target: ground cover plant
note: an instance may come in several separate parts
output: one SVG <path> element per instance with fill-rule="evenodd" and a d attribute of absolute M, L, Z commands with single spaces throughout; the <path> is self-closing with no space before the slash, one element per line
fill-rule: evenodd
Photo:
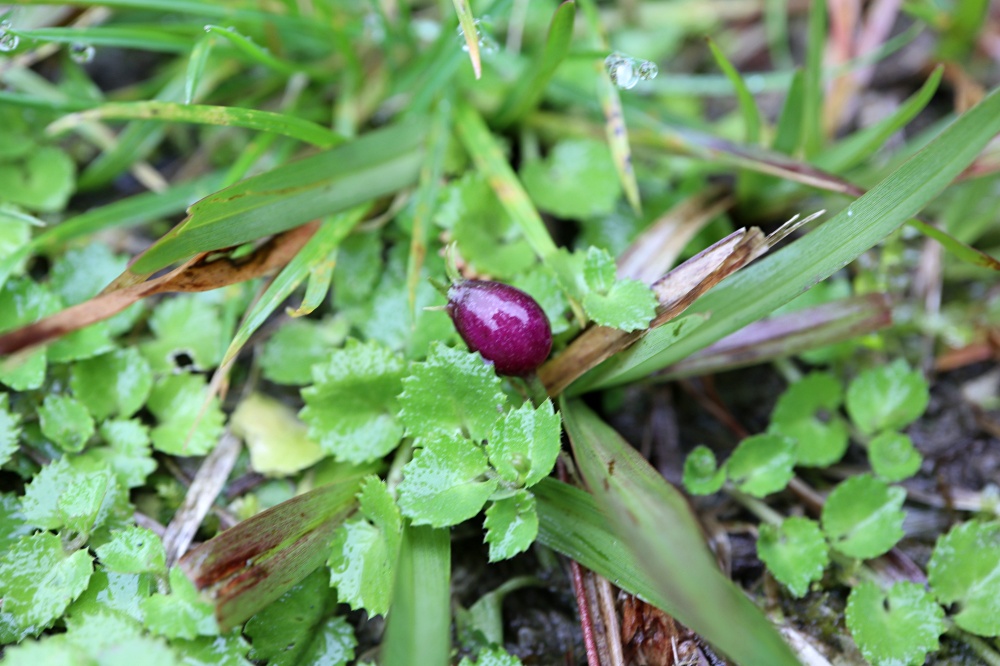
<path fill-rule="evenodd" d="M 450 3 L 124 0 L 47 4 L 30 0 L 0 8 L 0 636 L 5 664 L 589 664 L 1000 664 L 1000 459 L 997 355 L 1000 13 L 982 0 L 932 2 L 537 2 Z"/>

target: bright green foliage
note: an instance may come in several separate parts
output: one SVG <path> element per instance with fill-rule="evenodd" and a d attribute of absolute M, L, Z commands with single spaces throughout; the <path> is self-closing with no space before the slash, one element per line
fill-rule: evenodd
<path fill-rule="evenodd" d="M 728 476 L 740 491 L 758 497 L 782 490 L 793 477 L 796 458 L 796 444 L 794 440 L 778 435 L 766 433 L 744 439 L 733 452 L 726 464 Z"/>
<path fill-rule="evenodd" d="M 533 251 L 484 177 L 477 172 L 469 172 L 446 188 L 435 218 L 437 224 L 450 230 L 463 259 L 471 264 L 477 272 L 488 274 L 494 277 L 507 278 L 525 270 L 535 262 Z"/>
<path fill-rule="evenodd" d="M 760 525 L 757 549 L 760 558 L 766 565 L 775 578 L 787 587 L 795 597 L 802 597 L 807 593 L 812 582 L 820 579 L 829 559 L 827 544 L 817 523 L 807 518 L 794 516 L 785 519 L 779 527 L 766 523 Z"/>
<path fill-rule="evenodd" d="M 479 653 L 476 660 L 472 661 L 467 657 L 463 658 L 458 666 L 521 666 L 522 662 L 516 657 L 509 654 L 500 647 L 492 647 L 484 650 Z"/>
<path fill-rule="evenodd" d="M 904 359 L 898 359 L 892 363 L 872 368 L 861 373 L 851 382 L 846 395 L 846 408 L 854 423 L 866 434 L 872 434 L 885 430 L 898 430 L 910 424 L 924 412 L 929 400 L 929 388 L 927 382 L 918 370 L 911 370 Z"/>
<path fill-rule="evenodd" d="M 424 446 L 416 450 L 413 459 L 404 466 L 404 478 L 398 487 L 400 507 L 404 515 L 411 518 L 413 524 L 443 527 L 457 524 L 476 515 L 498 486 L 498 480 L 484 477 L 489 469 L 486 456 L 481 446 L 466 438 L 455 434 L 437 434 L 418 441 Z"/>
<path fill-rule="evenodd" d="M 823 529 L 832 547 L 847 556 L 862 559 L 877 557 L 891 549 L 903 536 L 902 525 L 905 515 L 901 508 L 907 493 L 901 488 L 889 486 L 884 482 L 865 473 L 848 479 L 837 486 L 829 495 L 824 505 L 821 516 Z"/>
<path fill-rule="evenodd" d="M 513 279 L 511 284 L 532 296 L 541 307 L 550 323 L 553 335 L 557 335 L 569 329 L 571 325 L 567 317 L 569 306 L 567 298 L 556 277 L 546 265 L 537 264 L 529 271 Z"/>
<path fill-rule="evenodd" d="M 0 157 L 0 192 L 4 192 L 4 198 L 7 202 L 22 206 L 30 210 L 47 212 L 60 210 L 65 207 L 67 201 L 74 188 L 75 174 L 75 164 L 59 147 L 49 146 L 37 146 L 14 161 L 8 161 Z M 8 125 L 5 131 L 11 131 Z"/>
<path fill-rule="evenodd" d="M 309 426 L 309 437 L 319 443 L 322 449 L 339 460 L 359 463 L 381 458 L 397 446 L 403 434 L 403 426 L 397 417 L 398 406 L 397 397 L 401 390 L 406 364 L 402 358 L 377 343 L 360 343 L 350 339 L 345 347 L 332 353 L 328 362 L 314 367 L 314 385 L 301 391 L 306 405 L 299 415 Z"/>
<path fill-rule="evenodd" d="M 3 612 L 10 615 L 14 625 L 24 632 L 37 633 L 62 615 L 69 603 L 83 592 L 93 571 L 92 560 L 86 550 L 77 550 L 66 554 L 59 536 L 46 532 L 42 532 L 21 538 L 0 557 L 0 594 L 3 598 Z"/>
<path fill-rule="evenodd" d="M 110 571 L 122 573 L 151 573 L 165 576 L 167 572 L 164 547 L 159 537 L 149 529 L 136 526 L 129 526 L 123 530 L 112 532 L 110 541 L 95 550 L 101 563 Z"/>
<path fill-rule="evenodd" d="M 808 375 L 788 388 L 780 397 L 772 413 L 769 432 L 789 437 L 797 442 L 797 465 L 808 466 L 825 466 L 833 464 L 842 458 L 848 447 L 848 427 L 837 411 L 842 403 L 843 389 L 839 381 L 830 374 L 816 372 Z"/>
<path fill-rule="evenodd" d="M 434 343 L 426 362 L 413 364 L 412 374 L 403 380 L 403 393 L 399 396 L 400 415 L 409 436 L 432 438 L 441 433 L 449 434 L 461 430 L 472 440 L 480 442 L 488 438 L 507 399 L 501 388 L 501 381 L 490 366 L 484 363 L 480 355 L 448 347 L 440 343 Z"/>
<path fill-rule="evenodd" d="M 149 320 L 149 325 L 155 335 L 155 339 L 142 345 L 142 352 L 156 372 L 172 372 L 176 367 L 175 357 L 184 354 L 191 358 L 193 370 L 205 370 L 215 367 L 222 359 L 232 333 L 224 326 L 219 306 L 212 300 L 216 296 L 198 295 L 180 295 L 164 299 L 155 309 Z"/>
<path fill-rule="evenodd" d="M 400 511 L 384 483 L 376 477 L 368 477 L 359 494 L 359 516 L 347 522 L 338 529 L 331 544 L 330 569 L 330 585 L 336 587 L 340 602 L 349 604 L 353 609 L 366 608 L 370 614 L 386 614 L 391 598 L 394 569 L 399 550 L 402 526 Z"/>
<path fill-rule="evenodd" d="M 142 601 L 142 609 L 145 614 L 145 624 L 151 631 L 169 638 L 180 638 L 193 639 L 199 636 L 216 636 L 219 632 L 213 613 L 213 606 L 201 599 L 197 590 L 178 567 L 170 569 L 169 577 L 171 593 L 167 595 L 156 594 Z"/>
<path fill-rule="evenodd" d="M 20 502 L 14 494 L 0 493 L 0 553 L 5 552 L 16 540 L 33 532 L 33 527 L 25 522 L 25 518 L 20 509 Z"/>
<path fill-rule="evenodd" d="M 172 641 L 172 645 L 180 655 L 184 666 L 253 666 L 245 658 L 251 646 L 237 631 L 226 635 L 207 637 L 199 637 L 195 639 Z"/>
<path fill-rule="evenodd" d="M 304 318 L 297 318 L 284 323 L 264 345 L 260 360 L 261 367 L 264 377 L 275 383 L 299 386 L 309 384 L 312 380 L 312 367 L 328 358 L 333 351 L 343 343 L 347 333 L 347 321 L 341 318 L 327 318 L 321 321 Z"/>
<path fill-rule="evenodd" d="M 538 518 L 535 506 L 535 497 L 527 490 L 519 490 L 509 497 L 493 501 L 486 511 L 485 527 L 487 531 L 485 540 L 489 547 L 489 558 L 491 562 L 510 558 L 519 553 L 524 551 L 534 542 L 538 532 Z"/>
<path fill-rule="evenodd" d="M 333 301 L 338 311 L 349 310 L 362 304 L 371 294 L 378 281 L 383 268 L 382 253 L 383 248 L 381 236 L 376 233 L 357 233 L 349 236 L 342 241 L 334 270 L 333 287 Z"/>
<path fill-rule="evenodd" d="M 657 302 L 656 297 L 648 286 L 636 280 L 617 280 L 615 261 L 605 250 L 591 247 L 586 254 L 583 269 L 583 277 L 587 290 L 583 297 L 582 303 L 589 317 L 599 324 L 628 331 L 647 328 L 654 315 Z"/>
<path fill-rule="evenodd" d="M 110 328 L 111 321 L 105 321 L 96 323 L 68 334 L 52 343 L 48 348 L 48 363 L 64 363 L 89 358 L 113 350 L 114 345 L 111 339 Z"/>
<path fill-rule="evenodd" d="M 528 162 L 521 171 L 521 177 L 531 198 L 541 209 L 567 219 L 586 218 L 611 212 L 621 192 L 621 185 L 607 144 L 590 139 L 573 139 L 558 143 L 546 159 Z"/>
<path fill-rule="evenodd" d="M 10 257 L 16 251 L 26 245 L 30 239 L 32 226 L 30 222 L 13 217 L 0 208 L 0 258 Z M 24 261 L 22 260 L 12 267 L 14 272 L 22 272 Z M 6 276 L 1 268 L 0 269 L 0 283 Z"/>
<path fill-rule="evenodd" d="M 124 255 L 116 255 L 104 243 L 95 242 L 80 248 L 70 249 L 52 266 L 49 283 L 51 288 L 61 299 L 66 306 L 75 305 L 95 296 L 125 270 L 128 258 Z"/>
<path fill-rule="evenodd" d="M 878 435 L 868 444 L 868 457 L 873 470 L 879 477 L 891 482 L 898 481 L 911 477 L 919 470 L 922 462 L 922 457 L 913 445 L 912 441 L 907 434 L 889 431 Z"/>
<path fill-rule="evenodd" d="M 851 591 L 846 610 L 847 624 L 855 641 L 866 659 L 874 666 L 919 666 L 924 663 L 927 653 L 939 649 L 939 636 L 945 631 L 942 609 L 922 586 L 911 582 L 897 582 L 887 592 L 883 592 L 873 582 L 865 581 Z"/>
<path fill-rule="evenodd" d="M 152 388 L 153 375 L 149 364 L 136 348 L 130 347 L 74 363 L 71 370 L 70 384 L 74 394 L 87 408 L 96 419 L 103 419 L 115 415 L 130 417 L 143 406 Z"/>
<path fill-rule="evenodd" d="M 47 395 L 41 407 L 38 408 L 38 417 L 41 422 L 43 434 L 65 451 L 82 451 L 88 440 L 94 433 L 94 420 L 83 404 L 67 395 Z"/>
<path fill-rule="evenodd" d="M 70 460 L 62 458 L 44 467 L 33 479 L 26 489 L 22 502 L 22 508 L 26 521 L 44 529 L 67 528 L 82 534 L 90 534 L 96 529 L 102 527 L 113 528 L 124 524 L 132 515 L 127 494 L 109 467 L 79 459 Z"/>
<path fill-rule="evenodd" d="M 27 278 L 7 280 L 0 288 L 0 332 L 5 332 L 38 320 L 59 310 L 61 305 L 58 298 L 47 289 Z M 20 391 L 39 388 L 44 382 L 47 353 L 44 348 L 30 353 L 27 357 L 8 367 L 8 362 L 0 364 L 0 382 L 15 390 Z"/>
<path fill-rule="evenodd" d="M 106 446 L 92 446 L 80 457 L 95 463 L 102 461 L 111 467 L 122 485 L 127 488 L 139 487 L 156 468 L 156 463 L 151 456 L 149 428 L 136 419 L 129 420 L 109 420 L 102 423 L 98 430 L 99 437 L 105 442 Z"/>
<path fill-rule="evenodd" d="M 502 479 L 517 486 L 530 487 L 548 475 L 555 464 L 561 445 L 561 418 L 554 410 L 551 400 L 547 400 L 536 409 L 527 401 L 520 408 L 507 412 L 501 420 L 497 422 L 494 431 L 490 436 L 487 448 L 490 462 Z"/>
<path fill-rule="evenodd" d="M 321 447 L 308 437 L 306 426 L 296 418 L 295 411 L 282 402 L 255 392 L 243 399 L 230 418 L 230 427 L 235 434 L 243 439 L 249 451 L 253 469 L 262 474 L 277 476 L 293 474 L 309 467 L 326 456 Z"/>
<path fill-rule="evenodd" d="M 68 609 L 67 614 L 71 616 L 90 614 L 109 611 L 127 616 L 139 622 L 144 622 L 145 615 L 142 609 L 142 604 L 152 593 L 156 586 L 152 574 L 125 574 L 110 572 L 99 566 L 94 572 L 86 589 Z"/>
<path fill-rule="evenodd" d="M 71 615 L 67 621 L 67 632 L 61 637 L 80 651 L 90 657 L 99 660 L 102 652 L 129 640 L 141 637 L 143 631 L 140 623 L 124 615 L 104 610 L 90 613 Z"/>
<path fill-rule="evenodd" d="M 9 411 L 8 396 L 6 393 L 0 393 L 0 465 L 6 463 L 17 450 L 21 432 L 18 415 Z"/>
<path fill-rule="evenodd" d="M 26 641 L 17 645 L 9 645 L 5 647 L 4 662 L 5 666 L 35 666 L 42 664 L 49 666 L 82 666 L 77 649 L 64 640 L 57 640 L 50 638 L 42 641 Z"/>
<path fill-rule="evenodd" d="M 683 483 L 688 492 L 695 495 L 708 495 L 720 491 L 726 479 L 726 466 L 718 466 L 714 451 L 703 445 L 699 445 L 690 452 L 685 460 L 683 471 Z"/>
<path fill-rule="evenodd" d="M 961 629 L 984 636 L 1000 636 L 1000 521 L 973 520 L 958 526 L 939 538 L 927 567 L 929 581 L 933 593 L 942 604 L 958 604 L 953 620 Z"/>
<path fill-rule="evenodd" d="M 207 394 L 206 380 L 201 375 L 179 374 L 166 376 L 157 381 L 148 400 L 148 407 L 160 422 L 151 432 L 152 445 L 156 449 L 173 455 L 186 456 L 204 455 L 214 447 L 222 433 L 224 417 L 220 409 L 218 399 L 214 397 L 205 405 Z"/>

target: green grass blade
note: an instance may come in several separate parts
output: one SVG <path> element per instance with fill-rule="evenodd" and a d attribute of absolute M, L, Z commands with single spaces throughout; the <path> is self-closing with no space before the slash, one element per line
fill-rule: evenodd
<path fill-rule="evenodd" d="M 616 171 L 630 205 L 637 215 L 641 216 L 642 212 L 639 190 L 633 165 L 629 136 L 618 88 L 612 82 L 603 61 L 599 61 L 595 66 L 598 70 L 597 83 L 597 93 L 604 118 L 605 135 L 611 152 Z"/>
<path fill-rule="evenodd" d="M 852 261 L 916 215 L 961 173 L 1000 130 L 1000 89 L 996 89 L 975 107 L 960 117 L 924 148 L 844 211 L 805 236 L 779 251 L 765 257 L 726 280 L 692 306 L 691 313 L 710 313 L 710 319 L 697 329 L 662 348 L 649 336 L 580 379 L 584 386 L 603 387 L 633 381 L 675 362 L 740 328 L 769 314 Z"/>
<path fill-rule="evenodd" d="M 732 582 L 723 577 L 706 546 L 699 526 L 682 495 L 610 427 L 580 402 L 561 400 L 561 410 L 579 471 L 600 508 L 627 549 L 631 551 L 641 571 L 654 583 L 662 598 L 670 604 L 664 609 L 739 663 L 749 665 L 798 666 L 799 662 L 768 620 Z"/>
<path fill-rule="evenodd" d="M 824 78 L 822 64 L 826 43 L 826 36 L 827 5 L 826 0 L 815 0 L 810 4 L 807 33 L 807 45 L 803 85 L 803 116 L 801 146 L 807 158 L 818 155 L 824 144 L 823 123 Z"/>
<path fill-rule="evenodd" d="M 153 52 L 182 53 L 190 49 L 197 28 L 191 26 L 172 29 L 164 26 L 150 27 L 120 25 L 122 26 L 68 27 L 40 28 L 29 30 L 11 30 L 10 33 L 25 39 L 64 44 L 84 44 L 96 47 L 100 46 L 134 49 Z"/>
<path fill-rule="evenodd" d="M 498 113 L 496 121 L 498 126 L 505 127 L 520 119 L 536 106 L 551 78 L 569 52 L 573 34 L 573 27 L 576 14 L 576 4 L 571 0 L 565 0 L 558 7 L 551 20 L 545 45 L 541 54 L 526 66 L 525 71 L 531 74 L 519 79 Z"/>
<path fill-rule="evenodd" d="M 312 220 L 336 213 L 415 184 L 423 157 L 424 123 L 406 123 L 377 131 L 327 151 L 284 165 L 266 173 L 249 178 L 209 196 L 192 206 L 186 219 L 162 238 L 134 263 L 132 270 L 139 274 L 152 272 L 198 253 L 233 246 L 295 227 Z"/>
<path fill-rule="evenodd" d="M 796 70 L 789 84 L 784 104 L 777 123 L 772 148 L 775 151 L 789 155 L 793 154 L 798 146 L 802 131 L 804 108 L 804 71 Z"/>
<path fill-rule="evenodd" d="M 329 79 L 336 75 L 332 72 L 326 71 L 295 64 L 279 59 L 247 37 L 239 33 L 218 25 L 205 25 L 204 30 L 229 42 L 236 50 L 251 62 L 262 65 L 277 72 L 290 76 L 300 72 L 307 72 L 312 78 Z"/>
<path fill-rule="evenodd" d="M 737 100 L 745 127 L 745 142 L 749 144 L 755 144 L 759 142 L 761 121 L 759 110 L 753 96 L 743 78 L 719 47 L 715 43 L 713 39 L 707 39 L 707 43 L 719 67 L 731 82 L 736 92 Z"/>
<path fill-rule="evenodd" d="M 482 74 L 481 61 L 481 57 L 479 45 L 479 35 L 469 3 L 465 0 L 452 0 L 456 11 L 476 80 L 480 79 Z"/>
<path fill-rule="evenodd" d="M 528 242 L 539 257 L 543 259 L 556 251 L 556 246 L 537 211 L 483 119 L 475 109 L 466 104 L 458 104 L 455 115 L 456 125 L 459 137 L 480 172 L 485 176 L 504 207 L 518 225 Z"/>
<path fill-rule="evenodd" d="M 945 231 L 918 219 L 911 219 L 907 223 L 924 235 L 938 242 L 950 253 L 957 258 L 969 264 L 989 268 L 995 271 L 1000 269 L 1000 263 L 992 257 L 969 246 Z"/>
<path fill-rule="evenodd" d="M 451 538 L 448 530 L 407 525 L 404 529 L 396 570 L 391 609 L 388 615 L 380 662 L 384 666 L 447 666 L 450 654 L 451 617 L 450 578 Z"/>
<path fill-rule="evenodd" d="M 343 137 L 332 131 L 315 123 L 290 115 L 246 108 L 204 105 L 189 105 L 172 102 L 152 101 L 136 102 L 115 102 L 103 104 L 92 109 L 71 114 L 51 124 L 48 129 L 49 133 L 58 134 L 69 130 L 88 120 L 145 120 L 163 122 L 175 122 L 240 127 L 284 135 L 321 147 L 332 147 L 343 142 Z"/>
<path fill-rule="evenodd" d="M 206 36 L 196 42 L 190 53 L 184 83 L 184 90 L 183 103 L 188 105 L 193 103 L 206 68 L 206 64 L 215 40 L 210 36 Z"/>

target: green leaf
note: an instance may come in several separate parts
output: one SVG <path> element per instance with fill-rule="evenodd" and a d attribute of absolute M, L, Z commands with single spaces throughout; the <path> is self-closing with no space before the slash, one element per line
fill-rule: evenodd
<path fill-rule="evenodd" d="M 463 658 L 458 666 L 522 666 L 522 662 L 516 657 L 507 653 L 502 647 L 490 647 L 479 652 L 475 662 L 471 661 L 468 657 Z"/>
<path fill-rule="evenodd" d="M 561 419 L 554 411 L 551 400 L 547 400 L 535 410 L 530 402 L 525 402 L 519 409 L 509 411 L 495 425 L 494 432 L 490 435 L 487 450 L 490 462 L 502 479 L 518 486 L 531 487 L 551 472 L 561 448 Z"/>
<path fill-rule="evenodd" d="M 570 307 L 566 294 L 561 288 L 558 280 L 548 266 L 541 264 L 536 264 L 526 273 L 516 277 L 511 281 L 512 285 L 524 291 L 534 298 L 542 308 L 550 322 L 553 335 L 557 335 L 569 329 L 572 325 L 567 317 Z"/>
<path fill-rule="evenodd" d="M 151 456 L 149 428 L 137 419 L 130 420 L 107 420 L 99 428 L 99 435 L 108 446 L 92 446 L 80 457 L 95 464 L 102 461 L 108 465 L 116 475 L 120 483 L 127 488 L 135 488 L 143 485 L 146 479 L 156 468 L 157 464 Z"/>
<path fill-rule="evenodd" d="M 610 213 L 622 191 L 610 150 L 606 144 L 590 139 L 571 139 L 557 143 L 546 159 L 529 161 L 522 169 L 521 175 L 525 188 L 532 199 L 541 209 L 567 219 L 587 218 Z"/>
<path fill-rule="evenodd" d="M 906 496 L 905 489 L 889 486 L 884 482 L 866 474 L 861 474 L 848 479 L 837 486 L 829 495 L 822 509 L 822 523 L 823 529 L 832 547 L 847 556 L 862 559 L 877 557 L 891 549 L 903 536 L 902 525 L 905 515 L 901 508 Z"/>
<path fill-rule="evenodd" d="M 9 411 L 8 396 L 6 393 L 0 393 L 0 465 L 5 464 L 13 455 L 17 451 L 21 433 L 20 420 L 18 415 Z"/>
<path fill-rule="evenodd" d="M 86 550 L 77 550 L 71 553 L 66 553 L 58 536 L 47 531 L 30 536 L 22 537 L 0 557 L 0 595 L 3 599 L 3 611 L 10 614 L 19 625 L 34 633 L 39 632 L 61 616 L 69 604 L 85 590 L 93 570 L 92 559 Z"/>
<path fill-rule="evenodd" d="M 843 391 L 841 384 L 835 377 L 827 373 L 814 372 L 788 387 L 779 398 L 771 416 L 770 432 L 793 439 L 797 444 L 797 465 L 823 467 L 836 463 L 842 458 L 848 447 L 849 434 L 847 425 L 837 412 L 841 404 Z"/>
<path fill-rule="evenodd" d="M 127 494 L 109 467 L 103 464 L 94 464 L 78 458 L 71 461 L 64 457 L 46 466 L 35 476 L 27 487 L 22 502 L 23 511 L 27 521 L 44 529 L 57 529 L 65 527 L 87 535 L 99 527 L 115 527 L 122 524 L 131 514 Z"/>
<path fill-rule="evenodd" d="M 712 39 L 708 39 L 707 43 L 717 64 L 732 84 L 735 90 L 738 103 L 743 120 L 745 133 L 745 143 L 751 145 L 755 144 L 759 141 L 760 127 L 761 122 L 760 113 L 752 94 L 743 78 L 735 67 Z"/>
<path fill-rule="evenodd" d="M 599 324 L 629 331 L 647 328 L 654 315 L 657 303 L 656 297 L 648 286 L 636 280 L 615 280 L 615 262 L 607 252 L 592 246 L 588 251 L 584 262 L 583 275 L 588 291 L 584 294 L 582 303 L 589 317 Z"/>
<path fill-rule="evenodd" d="M 75 185 L 75 165 L 71 158 L 58 147 L 50 146 L 41 146 L 32 150 L 26 155 L 16 160 L 0 162 L 0 192 L 4 192 L 4 199 L 9 203 L 21 206 L 33 211 L 54 212 L 64 209 Z"/>
<path fill-rule="evenodd" d="M 21 644 L 5 646 L 4 657 L 4 665 L 9 666 L 36 666 L 41 663 L 50 666 L 81 666 L 80 656 L 77 649 L 66 641 L 57 637 L 38 641 L 25 641 Z"/>
<path fill-rule="evenodd" d="M 254 666 L 245 658 L 251 646 L 237 631 L 229 634 L 209 637 L 200 637 L 188 640 L 178 640 L 172 641 L 172 645 L 182 658 L 183 666 Z"/>
<path fill-rule="evenodd" d="M 273 398 L 255 392 L 242 399 L 230 419 L 230 429 L 242 439 L 249 450 L 251 466 L 258 473 L 273 476 L 284 476 L 296 473 L 313 465 L 325 456 L 324 452 L 307 434 L 307 428 L 296 416 L 292 408 Z"/>
<path fill-rule="evenodd" d="M 157 594 L 145 599 L 142 603 L 146 626 L 153 632 L 169 638 L 180 638 L 193 639 L 198 636 L 218 636 L 219 629 L 214 616 L 212 605 L 202 600 L 196 588 L 178 567 L 173 567 L 169 575 L 171 594 Z"/>
<path fill-rule="evenodd" d="M 517 554 L 526 550 L 534 541 L 538 533 L 538 518 L 535 506 L 535 497 L 527 490 L 519 490 L 511 496 L 493 501 L 486 511 L 485 527 L 487 531 L 485 540 L 489 547 L 489 560 L 493 562 L 510 558 Z"/>
<path fill-rule="evenodd" d="M 432 437 L 436 434 L 451 434 L 460 429 L 472 440 L 480 443 L 489 436 L 507 399 L 501 388 L 501 380 L 479 355 L 448 347 L 440 343 L 433 343 L 427 361 L 413 365 L 412 374 L 403 380 L 403 392 L 399 398 L 401 419 L 411 437 Z"/>
<path fill-rule="evenodd" d="M 222 434 L 224 418 L 217 398 L 213 398 L 205 405 L 207 389 L 204 376 L 189 374 L 179 374 L 164 377 L 156 383 L 148 400 L 148 408 L 157 418 L 159 423 L 152 431 L 151 435 L 153 447 L 166 453 L 183 456 L 203 455 L 212 450 Z"/>
<path fill-rule="evenodd" d="M 143 573 L 148 572 L 165 576 L 167 572 L 164 547 L 159 537 L 149 529 L 136 526 L 131 526 L 123 530 L 111 532 L 111 540 L 96 549 L 97 557 L 107 570 L 122 573 Z"/>
<path fill-rule="evenodd" d="M 87 408 L 96 419 L 103 419 L 115 415 L 126 417 L 132 416 L 143 406 L 152 388 L 153 378 L 151 367 L 134 346 L 74 363 L 71 369 L 70 385 L 74 394 Z"/>
<path fill-rule="evenodd" d="M 309 384 L 312 380 L 312 367 L 328 358 L 330 351 L 342 345 L 347 335 L 347 321 L 341 318 L 327 318 L 321 321 L 303 318 L 288 320 L 278 330 L 264 345 L 260 358 L 260 364 L 264 377 L 273 382 L 280 384 L 299 386 Z"/>
<path fill-rule="evenodd" d="M 851 591 L 846 610 L 846 621 L 852 636 L 866 659 L 874 666 L 919 666 L 925 662 L 927 654 L 939 649 L 939 637 L 945 630 L 942 609 L 921 585 L 909 581 L 895 583 L 887 592 L 882 592 L 874 582 L 865 581 Z"/>
<path fill-rule="evenodd" d="M 248 620 L 243 632 L 252 639 L 252 646 L 249 657 L 257 661 L 265 661 L 274 666 L 291 666 L 313 664 L 327 664 L 331 666 L 344 666 L 353 658 L 356 640 L 352 629 L 343 616 L 332 616 L 336 604 L 326 583 L 325 571 L 317 570 L 300 583 L 292 587 L 278 599 Z"/>
<path fill-rule="evenodd" d="M 846 408 L 853 422 L 866 434 L 873 434 L 883 430 L 897 430 L 907 426 L 922 415 L 929 401 L 929 387 L 919 370 L 911 370 L 904 359 L 898 359 L 890 364 L 871 368 L 861 373 L 851 382 L 846 395 Z"/>
<path fill-rule="evenodd" d="M 59 310 L 61 306 L 59 299 L 46 288 L 27 278 L 7 280 L 0 288 L 0 332 L 5 332 L 36 321 Z M 26 358 L 20 359 L 13 364 L 6 359 L 0 359 L 0 382 L 17 391 L 32 390 L 40 387 L 44 381 L 47 355 L 44 348 L 29 354 Z"/>
<path fill-rule="evenodd" d="M 412 519 L 414 525 L 429 525 L 443 527 L 457 524 L 478 514 L 498 485 L 498 480 L 483 477 L 489 469 L 486 455 L 480 445 L 457 434 L 438 434 L 417 441 L 425 446 L 414 451 L 414 458 L 403 467 L 404 478 L 398 487 L 400 508 L 404 514 Z"/>
<path fill-rule="evenodd" d="M 104 321 L 73 331 L 53 342 L 48 347 L 48 357 L 49 363 L 63 363 L 90 358 L 114 349 L 111 332 L 111 321 Z"/>
<path fill-rule="evenodd" d="M 232 333 L 224 324 L 217 302 L 207 296 L 183 294 L 164 299 L 155 309 L 148 323 L 157 338 L 142 345 L 142 352 L 157 373 L 176 372 L 176 358 L 182 354 L 190 358 L 193 370 L 206 370 L 217 366 L 224 354 L 227 341 Z"/>
<path fill-rule="evenodd" d="M 996 585 L 1000 578 L 1000 522 L 975 520 L 955 527 L 938 539 L 927 567 L 928 577 L 932 591 L 942 604 L 957 604 L 954 621 L 962 629 L 983 636 L 1000 636 L 1000 596 Z"/>
<path fill-rule="evenodd" d="M 381 458 L 396 447 L 403 435 L 403 426 L 397 417 L 397 401 L 406 364 L 402 358 L 375 342 L 360 343 L 352 338 L 343 349 L 334 351 L 326 364 L 316 366 L 313 371 L 314 385 L 301 391 L 306 404 L 300 415 L 309 427 L 309 435 L 327 453 L 339 460 L 360 463 Z"/>
<path fill-rule="evenodd" d="M 923 460 L 921 455 L 915 448 L 909 436 L 905 434 L 889 431 L 876 436 L 868 445 L 868 457 L 873 470 L 878 476 L 890 482 L 901 481 L 912 476 L 919 470 Z"/>
<path fill-rule="evenodd" d="M 25 517 L 22 512 L 20 501 L 14 494 L 0 493 L 0 552 L 6 552 L 15 541 L 21 537 L 34 533 L 34 528 L 25 521 Z"/>
<path fill-rule="evenodd" d="M 756 497 L 762 497 L 784 489 L 794 474 L 794 467 L 796 460 L 796 442 L 784 436 L 765 433 L 744 439 L 733 452 L 726 464 L 728 476 L 739 490 Z"/>
<path fill-rule="evenodd" d="M 99 566 L 94 572 L 86 589 L 67 610 L 67 616 L 85 615 L 111 611 L 115 614 L 121 614 L 141 622 L 145 619 L 141 605 L 151 594 L 155 584 L 151 575 L 122 574 L 108 571 Z"/>
<path fill-rule="evenodd" d="M 339 600 L 350 605 L 352 609 L 365 608 L 370 615 L 386 614 L 390 605 L 394 569 L 399 550 L 402 527 L 400 511 L 384 483 L 376 477 L 369 477 L 364 482 L 359 498 L 361 516 L 346 523 L 336 531 L 331 548 L 330 565 L 330 585 L 337 587 Z"/>
<path fill-rule="evenodd" d="M 698 445 L 686 457 L 683 469 L 683 483 L 688 492 L 695 495 L 709 495 L 719 491 L 722 487 L 726 478 L 726 466 L 718 466 L 714 451 L 703 445 Z"/>
<path fill-rule="evenodd" d="M 66 619 L 67 632 L 62 636 L 80 652 L 99 662 L 103 651 L 113 651 L 121 643 L 141 637 L 143 633 L 142 624 L 125 615 L 106 610 L 89 613 L 70 615 Z"/>
<path fill-rule="evenodd" d="M 765 523 L 760 526 L 757 547 L 758 554 L 775 578 L 787 587 L 795 597 L 802 597 L 808 592 L 810 583 L 820 579 L 829 560 L 827 544 L 817 523 L 807 518 L 794 516 L 784 520 L 780 526 Z"/>
<path fill-rule="evenodd" d="M 108 246 L 102 243 L 92 243 L 80 248 L 71 248 L 53 264 L 50 273 L 49 284 L 52 289 L 61 299 L 66 306 L 75 305 L 95 296 L 127 268 L 127 255 L 113 253 Z"/>

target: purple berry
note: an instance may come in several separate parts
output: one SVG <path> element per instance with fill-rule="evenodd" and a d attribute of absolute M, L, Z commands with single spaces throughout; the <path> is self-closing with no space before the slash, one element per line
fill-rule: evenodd
<path fill-rule="evenodd" d="M 550 324 L 543 311 L 536 301 L 523 291 L 499 282 L 478 280 L 465 280 L 452 285 L 449 289 L 447 310 L 453 321 L 457 331 L 472 351 L 477 351 L 488 361 L 492 362 L 498 375 L 528 376 L 545 361 L 551 349 L 552 337 Z"/>

